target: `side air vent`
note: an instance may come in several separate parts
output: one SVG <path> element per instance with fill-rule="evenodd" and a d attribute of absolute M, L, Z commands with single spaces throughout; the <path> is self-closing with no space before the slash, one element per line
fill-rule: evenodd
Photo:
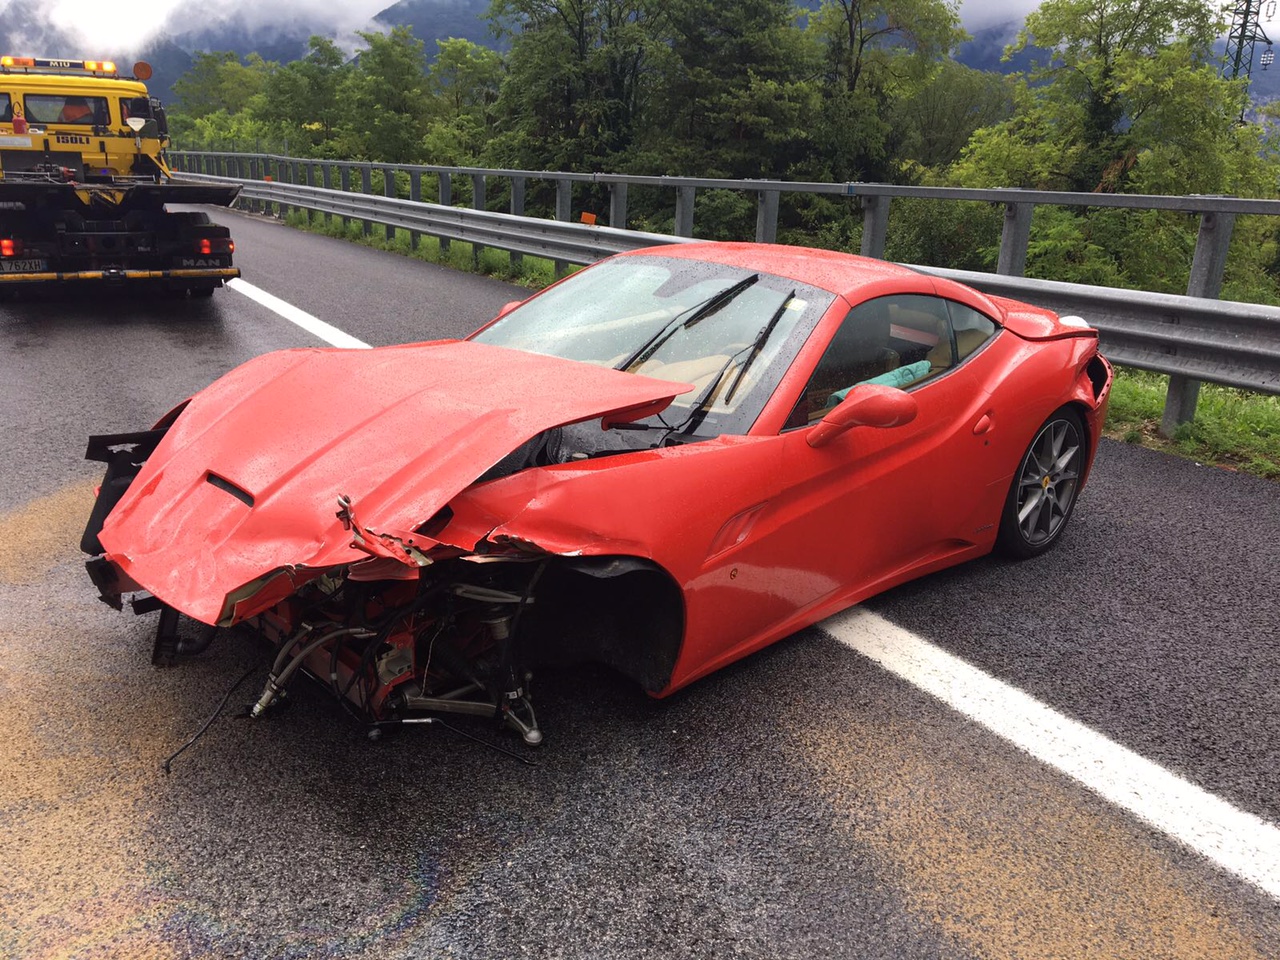
<path fill-rule="evenodd" d="M 1095 399 L 1099 397 L 1107 381 L 1107 371 L 1104 362 L 1095 355 L 1086 366 L 1086 372 L 1092 385 Z"/>
<path fill-rule="evenodd" d="M 227 480 L 212 473 L 207 473 L 207 482 L 224 491 L 251 508 L 254 504 L 254 498 L 250 493 Z"/>

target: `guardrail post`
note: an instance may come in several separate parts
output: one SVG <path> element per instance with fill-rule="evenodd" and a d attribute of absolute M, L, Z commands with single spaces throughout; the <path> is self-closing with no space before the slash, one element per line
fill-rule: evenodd
<path fill-rule="evenodd" d="M 526 177 L 512 176 L 511 181 L 511 187 L 509 211 L 512 215 L 521 216 L 525 215 L 526 185 Z M 522 254 L 514 251 L 509 251 L 509 263 L 513 271 L 522 263 Z"/>
<path fill-rule="evenodd" d="M 409 170 L 409 190 L 411 202 L 420 203 L 422 199 L 421 189 L 422 170 Z M 411 249 L 415 251 L 419 249 L 421 236 L 420 231 L 410 230 L 410 241 Z"/>
<path fill-rule="evenodd" d="M 292 183 L 290 177 L 289 164 L 279 159 L 272 161 L 274 173 L 273 179 L 275 183 L 284 184 Z M 278 219 L 284 220 L 291 207 L 286 203 L 282 201 L 275 205 L 275 214 Z"/>
<path fill-rule="evenodd" d="M 674 235 L 682 237 L 693 237 L 693 231 L 696 188 L 689 186 L 681 186 L 677 188 L 675 215 Z"/>
<path fill-rule="evenodd" d="M 619 229 L 626 229 L 628 200 L 628 185 L 624 182 L 615 182 L 610 184 L 610 207 L 609 226 Z"/>
<path fill-rule="evenodd" d="M 257 182 L 262 182 L 262 176 L 259 159 L 255 157 L 250 159 L 249 164 L 250 178 Z M 266 205 L 259 201 L 251 201 L 251 208 L 256 212 L 260 212 L 266 210 Z"/>
<path fill-rule="evenodd" d="M 309 161 L 302 165 L 302 183 L 307 187 L 313 187 L 315 178 L 315 170 L 312 163 Z M 313 221 L 313 212 L 311 208 L 303 206 L 300 210 L 308 227 L 310 227 Z"/>
<path fill-rule="evenodd" d="M 777 238 L 777 225 L 780 193 L 776 190 L 762 190 L 757 193 L 758 204 L 755 241 L 759 243 L 775 243 Z"/>
<path fill-rule="evenodd" d="M 284 184 L 288 182 L 288 175 L 287 164 L 274 158 L 267 161 L 267 166 L 271 171 L 273 183 Z M 282 202 L 276 202 L 272 208 L 274 216 L 278 219 L 284 219 L 287 206 Z"/>
<path fill-rule="evenodd" d="M 486 188 L 486 177 L 482 174 L 473 174 L 471 178 L 473 189 L 473 209 L 480 211 L 485 210 L 487 201 Z M 472 243 L 472 257 L 473 263 L 478 265 L 480 256 L 484 248 L 480 244 Z"/>
<path fill-rule="evenodd" d="M 1234 226 L 1235 213 L 1205 213 L 1201 214 L 1201 222 L 1186 295 L 1216 300 L 1221 292 L 1227 254 Z M 1172 438 L 1180 425 L 1194 419 L 1201 384 L 1199 380 L 1171 374 L 1159 431 L 1165 438 Z"/>
<path fill-rule="evenodd" d="M 279 165 L 280 175 L 280 180 L 292 186 L 296 186 L 298 179 L 298 165 L 291 160 L 286 163 L 281 160 Z M 285 220 L 289 219 L 289 214 L 292 214 L 294 207 L 290 204 L 280 204 L 280 219 Z"/>
<path fill-rule="evenodd" d="M 888 217 L 891 198 L 887 196 L 871 195 L 863 195 L 864 214 L 863 231 L 860 251 L 862 256 L 883 259 L 885 248 Z"/>
<path fill-rule="evenodd" d="M 1020 277 L 1024 275 L 1029 242 L 1030 231 L 1034 209 L 1034 204 L 1010 202 L 1005 204 L 1004 219 L 997 269 L 997 274 Z"/>
<path fill-rule="evenodd" d="M 389 167 L 383 167 L 384 185 L 384 195 L 389 198 L 393 199 L 397 197 L 396 177 L 395 171 Z M 394 241 L 396 236 L 396 228 L 391 225 L 385 225 L 384 237 L 389 242 Z"/>
<path fill-rule="evenodd" d="M 564 178 L 556 180 L 556 192 L 555 217 L 557 221 L 568 222 L 572 219 L 572 181 Z M 569 265 L 567 261 L 556 260 L 552 263 L 554 274 L 557 278 L 562 276 L 567 272 Z"/>
<path fill-rule="evenodd" d="M 259 175 L 258 180 L 266 183 L 269 176 L 274 183 L 275 178 L 275 173 L 272 161 L 268 158 L 264 157 L 260 162 Z M 273 201 L 264 201 L 260 203 L 260 210 L 263 215 L 275 217 L 276 205 Z"/>
<path fill-rule="evenodd" d="M 452 206 L 451 174 L 442 171 L 438 176 L 438 182 L 439 204 L 443 206 Z M 448 252 L 451 244 L 449 238 L 441 237 L 439 241 L 439 248 L 442 254 Z"/>
<path fill-rule="evenodd" d="M 288 170 L 288 180 L 291 185 L 300 185 L 302 181 L 300 166 L 298 161 L 291 161 L 287 164 Z M 288 205 L 285 210 L 286 216 L 290 213 L 297 212 L 305 214 L 305 209 Z"/>
<path fill-rule="evenodd" d="M 361 193 L 369 196 L 372 192 L 372 164 L 363 164 L 360 169 L 361 175 Z M 363 234 L 367 237 L 372 235 L 373 229 L 373 222 L 365 219 L 362 223 Z"/>
<path fill-rule="evenodd" d="M 350 168 L 344 165 L 339 168 L 340 178 L 340 188 L 345 193 L 349 193 L 351 188 L 351 175 Z M 343 232 L 346 233 L 350 223 L 350 218 L 344 215 L 342 219 Z"/>
<path fill-rule="evenodd" d="M 321 162 L 320 166 L 321 180 L 322 187 L 327 190 L 332 189 L 332 171 L 330 166 L 326 162 Z M 331 223 L 332 215 L 328 212 L 323 213 L 323 222 L 327 225 Z"/>

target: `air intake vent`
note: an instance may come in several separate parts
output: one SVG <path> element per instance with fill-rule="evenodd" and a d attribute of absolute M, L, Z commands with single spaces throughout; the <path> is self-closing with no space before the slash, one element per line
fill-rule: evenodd
<path fill-rule="evenodd" d="M 229 481 L 210 472 L 207 476 L 207 481 L 212 485 L 226 492 L 250 507 L 254 506 L 254 499 L 252 495 Z"/>

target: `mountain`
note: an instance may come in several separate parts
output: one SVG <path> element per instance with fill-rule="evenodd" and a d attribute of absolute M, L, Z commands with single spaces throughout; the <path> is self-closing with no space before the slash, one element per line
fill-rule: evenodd
<path fill-rule="evenodd" d="M 487 21 L 481 18 L 488 12 L 489 0 L 401 0 L 376 14 L 373 21 L 386 28 L 403 25 L 411 26 L 414 36 L 424 40 L 427 56 L 435 56 L 437 39 L 460 38 L 501 50 L 506 46 L 498 44 L 490 31 Z"/>
<path fill-rule="evenodd" d="M 1022 19 L 1014 19 L 971 31 L 971 39 L 958 47 L 954 58 L 965 65 L 975 69 L 1004 73 L 1022 72 L 1031 68 L 1033 61 L 1046 59 L 1047 51 L 1032 47 L 1019 52 L 1007 62 L 1003 60 L 1005 47 L 1013 43 L 1023 24 Z"/>

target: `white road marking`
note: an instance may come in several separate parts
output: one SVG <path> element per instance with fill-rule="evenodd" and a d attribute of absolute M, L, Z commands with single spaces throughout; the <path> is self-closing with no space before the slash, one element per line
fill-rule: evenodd
<path fill-rule="evenodd" d="M 369 348 L 370 345 L 348 334 L 281 299 L 237 277 L 227 282 L 226 286 L 244 295 L 333 346 L 348 348 Z"/>
<path fill-rule="evenodd" d="M 1033 756 L 1275 898 L 1280 899 L 1280 829 L 1232 805 L 1052 709 L 1024 693 L 871 612 L 853 608 L 818 625 L 840 641 Z"/>

